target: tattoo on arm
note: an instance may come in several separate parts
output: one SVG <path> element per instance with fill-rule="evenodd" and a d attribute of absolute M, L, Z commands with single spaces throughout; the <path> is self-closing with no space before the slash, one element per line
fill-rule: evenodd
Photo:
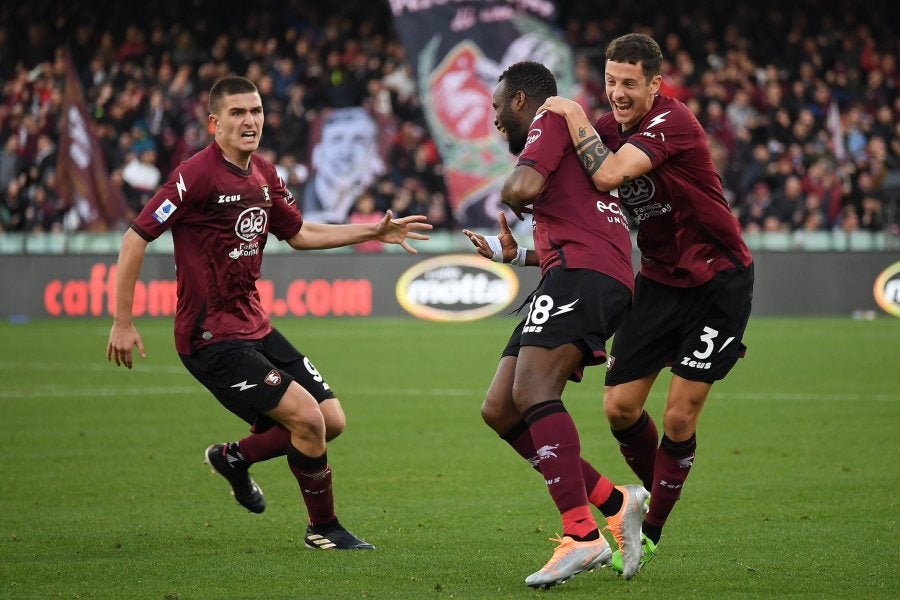
<path fill-rule="evenodd" d="M 583 127 L 579 127 L 578 131 L 578 135 L 579 139 L 584 139 L 587 135 L 586 129 Z"/>
<path fill-rule="evenodd" d="M 609 155 L 609 150 L 603 143 L 598 135 L 595 133 L 576 146 L 576 153 L 584 169 L 591 178 L 597 171 Z"/>

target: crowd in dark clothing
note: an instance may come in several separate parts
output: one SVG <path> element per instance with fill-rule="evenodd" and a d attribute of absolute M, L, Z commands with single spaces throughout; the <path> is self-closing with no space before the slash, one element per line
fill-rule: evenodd
<path fill-rule="evenodd" d="M 251 7 L 229 1 L 130 5 L 105 1 L 60 3 L 38 0 L 0 7 L 0 231 L 74 231 L 84 225 L 56 191 L 55 175 L 64 75 L 64 52 L 71 52 L 113 182 L 122 188 L 132 218 L 177 164 L 208 144 L 207 93 L 213 82 L 229 73 L 246 76 L 258 85 L 267 116 L 261 152 L 273 161 L 298 199 L 308 177 L 306 144 L 314 117 L 322 109 L 361 106 L 395 123 L 384 173 L 359 202 L 361 212 L 423 213 L 436 228 L 455 228 L 436 145 L 429 135 L 408 58 L 395 32 L 387 3 L 354 0 L 338 3 L 260 0 Z M 746 231 L 851 230 L 879 231 L 890 225 L 890 173 L 900 171 L 900 78 L 896 24 L 876 15 L 889 13 L 889 2 L 878 0 L 866 11 L 844 0 L 824 6 L 811 0 L 788 3 L 760 0 L 753 3 L 668 2 L 664 7 L 637 2 L 617 9 L 615 17 L 587 10 L 586 3 L 560 2 L 560 28 L 575 52 L 578 91 L 599 114 L 608 109 L 603 82 L 603 48 L 613 37 L 629 31 L 647 32 L 659 41 L 665 55 L 663 92 L 687 102 L 705 128 L 731 204 Z"/>

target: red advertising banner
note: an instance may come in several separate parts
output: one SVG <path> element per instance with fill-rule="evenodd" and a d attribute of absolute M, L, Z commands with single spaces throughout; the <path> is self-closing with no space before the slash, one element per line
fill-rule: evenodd
<path fill-rule="evenodd" d="M 70 205 L 76 209 L 85 229 L 91 231 L 104 231 L 117 228 L 124 216 L 125 204 L 121 191 L 111 182 L 101 148 L 91 128 L 92 122 L 86 106 L 81 85 L 71 59 L 67 53 L 61 132 L 57 166 L 57 177 L 59 193 Z"/>
<path fill-rule="evenodd" d="M 390 4 L 399 33 L 413 67 L 428 126 L 441 154 L 451 201 L 458 221 L 466 227 L 494 227 L 499 209 L 499 188 L 515 162 L 502 138 L 493 125 L 492 95 L 500 74 L 511 64 L 525 60 L 541 62 L 555 74 L 560 95 L 570 95 L 574 85 L 574 62 L 571 50 L 555 26 L 557 9 L 553 0 L 461 0 L 450 2 L 427 0 L 391 0 Z"/>

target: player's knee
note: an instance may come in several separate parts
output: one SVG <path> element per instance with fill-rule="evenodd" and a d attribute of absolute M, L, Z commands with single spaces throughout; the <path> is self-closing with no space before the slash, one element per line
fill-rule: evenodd
<path fill-rule="evenodd" d="M 675 441 L 681 441 L 689 438 L 695 432 L 698 415 L 694 411 L 685 409 L 681 407 L 670 407 L 665 411 L 663 424 L 666 435 L 671 439 Z"/>
<path fill-rule="evenodd" d="M 326 441 L 331 441 L 340 435 L 346 428 L 346 417 L 337 399 L 329 399 L 319 405 L 322 412 L 325 426 L 325 433 Z"/>
<path fill-rule="evenodd" d="M 487 425 L 496 431 L 501 424 L 503 411 L 499 407 L 499 403 L 489 395 L 484 401 L 481 406 L 481 416 L 486 425 Z"/>
<path fill-rule="evenodd" d="M 643 411 L 643 406 L 635 406 L 630 403 L 625 402 L 615 394 L 607 393 L 604 398 L 604 412 L 608 421 L 613 429 L 623 429 L 635 423 L 640 417 Z"/>
<path fill-rule="evenodd" d="M 304 402 L 298 402 L 292 406 L 290 410 L 283 411 L 277 416 L 281 423 L 290 431 L 292 435 L 302 439 L 311 440 L 325 439 L 326 425 L 324 416 L 316 404 L 311 406 Z"/>
<path fill-rule="evenodd" d="M 333 417 L 325 420 L 325 439 L 329 442 L 339 436 L 346 428 L 346 420 L 342 414 L 340 418 Z"/>
<path fill-rule="evenodd" d="M 500 435 L 505 434 L 521 420 L 521 416 L 509 397 L 500 398 L 492 397 L 489 393 L 481 407 L 481 416 L 485 423 L 493 430 Z"/>

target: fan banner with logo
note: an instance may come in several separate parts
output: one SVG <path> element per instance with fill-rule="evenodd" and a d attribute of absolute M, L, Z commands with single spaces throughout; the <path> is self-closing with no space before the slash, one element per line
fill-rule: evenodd
<path fill-rule="evenodd" d="M 555 25 L 558 11 L 554 2 L 545 0 L 459 0 L 391 0 L 390 4 L 398 31 L 413 69 L 427 123 L 441 155 L 450 199 L 458 222 L 465 227 L 495 227 L 500 209 L 499 190 L 515 163 L 506 143 L 493 124 L 492 96 L 500 74 L 513 63 L 528 60 L 542 63 L 555 75 L 560 95 L 567 95 L 574 86 L 574 69 L 572 52 Z"/>

